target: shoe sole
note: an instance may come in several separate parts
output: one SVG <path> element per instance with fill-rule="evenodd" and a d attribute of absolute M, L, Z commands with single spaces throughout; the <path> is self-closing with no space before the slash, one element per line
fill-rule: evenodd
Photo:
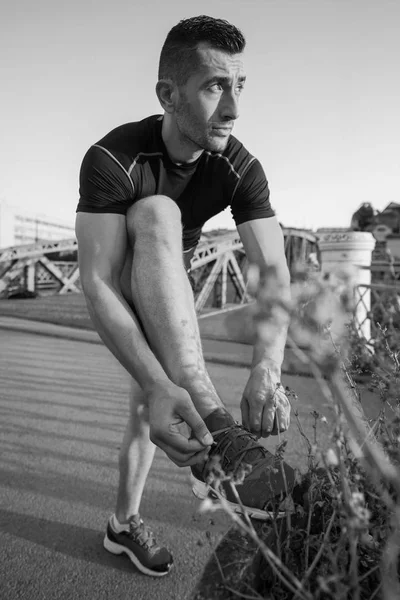
<path fill-rule="evenodd" d="M 227 503 L 234 512 L 238 514 L 246 514 L 251 518 L 256 520 L 269 521 L 273 520 L 275 518 L 282 518 L 287 514 L 284 512 L 279 512 L 276 514 L 259 509 L 243 506 L 243 508 L 238 504 L 226 500 Z M 195 497 L 201 500 L 203 500 L 208 497 L 214 500 L 218 500 L 218 497 L 210 486 L 196 478 L 192 474 L 190 475 L 192 486 L 192 491 Z"/>
<path fill-rule="evenodd" d="M 140 571 L 144 574 L 151 576 L 160 577 L 167 575 L 172 567 L 172 564 L 168 571 L 163 572 L 159 572 L 153 571 L 144 566 L 138 559 L 133 552 L 124 546 L 115 543 L 110 540 L 106 535 L 104 539 L 103 544 L 104 548 L 109 552 L 116 555 L 126 554 L 134 565 Z"/>

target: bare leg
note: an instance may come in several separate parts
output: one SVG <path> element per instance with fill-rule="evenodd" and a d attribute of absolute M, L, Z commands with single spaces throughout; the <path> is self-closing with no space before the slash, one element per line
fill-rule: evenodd
<path fill-rule="evenodd" d="M 152 348 L 172 381 L 188 390 L 200 415 L 204 418 L 214 410 L 223 406 L 207 372 L 202 351 L 193 295 L 183 263 L 181 215 L 177 205 L 168 198 L 157 196 L 138 201 L 128 212 L 127 221 L 128 232 L 133 252 L 129 252 L 121 282 L 122 291 L 129 302 L 134 304 L 139 315 Z M 131 516 L 138 513 L 144 486 L 154 455 L 155 445 L 149 440 L 149 425 L 142 390 L 134 381 L 130 402 L 130 416 L 120 453 L 120 475 L 116 511 L 117 520 L 125 523 Z"/>
<path fill-rule="evenodd" d="M 165 196 L 154 196 L 140 200 L 133 205 L 127 215 L 128 234 L 133 250 L 132 283 L 132 294 L 134 303 L 153 351 L 172 381 L 188 391 L 200 416 L 204 418 L 217 408 L 224 408 L 207 372 L 203 356 L 192 291 L 184 267 L 182 255 L 182 237 L 181 214 L 175 202 Z"/>
<path fill-rule="evenodd" d="M 133 300 L 151 348 L 171 381 L 187 390 L 200 416 L 214 427 L 215 423 L 223 423 L 222 427 L 217 426 L 211 430 L 217 439 L 227 439 L 234 449 L 243 449 L 242 440 L 237 445 L 238 429 L 230 426 L 235 422 L 227 412 L 214 387 L 207 372 L 202 352 L 193 296 L 185 271 L 182 256 L 182 245 L 181 214 L 176 204 L 164 196 L 153 196 L 139 201 L 132 206 L 127 215 L 127 230 L 133 253 L 131 275 L 131 291 Z M 233 510 L 241 511 L 241 505 L 247 506 L 254 518 L 265 519 L 270 518 L 264 507 L 268 500 L 275 501 L 281 493 L 294 484 L 294 471 L 288 465 L 284 466 L 285 476 L 276 470 L 270 471 L 274 464 L 274 457 L 248 437 L 246 441 L 250 459 L 255 462 L 255 469 L 240 489 L 241 504 L 232 496 L 229 501 Z M 149 427 L 142 424 L 127 434 L 123 456 L 126 457 L 126 467 L 121 469 L 120 506 L 124 505 L 124 514 L 138 510 L 141 495 L 153 455 L 143 441 L 138 441 L 145 432 L 148 436 Z M 207 461 L 201 465 L 192 465 L 192 472 L 196 493 L 202 497 L 209 491 L 203 476 Z M 138 448 L 145 448 L 141 456 Z M 217 438 L 220 427 L 222 437 Z M 143 418 L 138 413 L 138 422 Z M 221 410 L 212 415 L 217 409 Z"/>
<path fill-rule="evenodd" d="M 119 457 L 119 484 L 115 514 L 120 524 L 128 521 L 129 517 L 138 513 L 145 482 L 154 457 L 155 446 L 149 439 L 149 425 L 147 415 L 147 408 L 143 403 L 143 392 L 137 383 L 132 379 L 130 403 L 130 413 Z"/>

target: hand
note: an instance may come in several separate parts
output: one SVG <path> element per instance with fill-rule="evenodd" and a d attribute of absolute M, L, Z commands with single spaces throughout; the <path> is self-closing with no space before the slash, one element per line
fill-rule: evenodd
<path fill-rule="evenodd" d="M 151 441 L 163 450 L 172 461 L 179 466 L 187 466 L 204 461 L 213 442 L 213 439 L 204 422 L 196 410 L 188 392 L 169 381 L 160 384 L 156 384 L 147 390 L 147 396 L 149 411 L 150 437 Z M 190 428 L 192 436 L 188 433 L 186 425 Z"/>
<path fill-rule="evenodd" d="M 248 382 L 245 388 L 241 402 L 242 422 L 247 429 L 258 437 L 267 437 L 270 435 L 276 435 L 287 430 L 290 424 L 290 403 L 280 382 L 279 374 L 274 370 L 264 365 L 258 364 L 252 371 Z"/>

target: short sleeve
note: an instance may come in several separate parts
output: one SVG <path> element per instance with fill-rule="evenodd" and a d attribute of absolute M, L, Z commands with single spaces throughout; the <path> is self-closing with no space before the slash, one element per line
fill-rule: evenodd
<path fill-rule="evenodd" d="M 231 212 L 236 224 L 239 225 L 247 221 L 262 218 L 268 218 L 276 215 L 270 204 L 270 194 L 267 180 L 263 168 L 258 160 L 254 159 L 249 165 L 242 175 L 233 193 L 231 204 Z"/>
<path fill-rule="evenodd" d="M 79 191 L 80 197 L 76 212 L 108 213 L 125 214 L 132 203 L 134 198 L 134 193 L 133 184 L 127 172 L 117 159 L 105 149 L 99 146 L 92 146 L 85 155 L 82 162 L 79 181 Z"/>

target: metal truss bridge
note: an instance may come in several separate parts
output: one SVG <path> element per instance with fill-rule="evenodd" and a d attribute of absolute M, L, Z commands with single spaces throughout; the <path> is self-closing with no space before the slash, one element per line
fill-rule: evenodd
<path fill-rule="evenodd" d="M 58 241 L 43 242 L 0 249 L 0 299 L 25 296 L 77 293 L 81 292 L 77 259 L 77 239 L 66 239 Z M 233 231 L 217 235 L 204 235 L 197 247 L 192 262 L 196 310 L 199 314 L 207 307 L 224 308 L 227 303 L 244 303 L 248 300 L 246 291 L 245 274 L 246 262 L 243 246 L 237 233 Z M 317 251 L 317 239 L 311 232 L 294 229 L 283 229 L 285 240 L 285 251 L 290 269 L 294 263 L 304 263 L 312 252 Z"/>

